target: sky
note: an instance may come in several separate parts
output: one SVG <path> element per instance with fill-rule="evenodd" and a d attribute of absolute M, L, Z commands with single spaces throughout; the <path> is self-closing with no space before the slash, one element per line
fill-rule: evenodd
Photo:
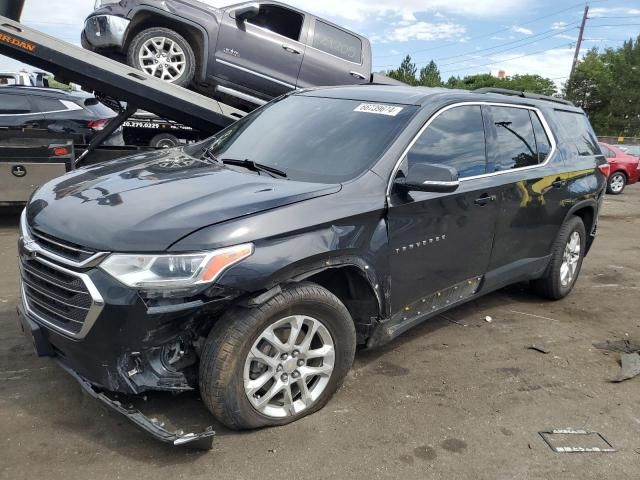
<path fill-rule="evenodd" d="M 509 75 L 531 73 L 553 79 L 559 87 L 568 77 L 585 3 L 574 0 L 288 0 L 290 4 L 330 20 L 368 37 L 372 43 L 374 71 L 394 69 L 409 53 L 420 68 L 433 59 L 438 64 L 443 78 L 480 73 L 494 73 L 503 70 Z M 640 0 L 591 0 L 581 56 L 594 46 L 602 49 L 621 45 L 623 40 L 640 35 Z M 93 10 L 94 0 L 27 0 L 22 21 L 27 25 L 78 45 L 84 19 Z M 20 67 L 15 61 L 0 56 L 0 71 L 14 70 Z M 210 5 L 221 6 L 240 1 L 206 0 Z"/>

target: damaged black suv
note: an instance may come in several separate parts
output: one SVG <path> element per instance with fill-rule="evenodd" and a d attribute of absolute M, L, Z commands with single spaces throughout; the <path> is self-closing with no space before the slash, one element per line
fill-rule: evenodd
<path fill-rule="evenodd" d="M 33 340 L 39 354 L 53 356 L 85 386 L 104 400 L 101 392 L 136 394 L 151 390 L 182 392 L 199 389 L 203 402 L 222 423 L 237 430 L 290 423 L 323 407 L 337 390 L 352 364 L 357 346 L 377 347 L 434 315 L 512 283 L 526 281 L 545 298 L 561 299 L 572 290 L 595 235 L 598 213 L 606 187 L 608 168 L 585 114 L 567 102 L 518 92 L 460 91 L 370 85 L 301 91 L 276 99 L 204 142 L 171 150 L 147 153 L 72 172 L 39 188 L 22 215 L 19 244 L 22 298 L 19 308 L 22 327 Z M 178 444 L 196 437 L 174 436 L 153 432 Z M 152 424 L 137 421 L 151 431 Z"/>

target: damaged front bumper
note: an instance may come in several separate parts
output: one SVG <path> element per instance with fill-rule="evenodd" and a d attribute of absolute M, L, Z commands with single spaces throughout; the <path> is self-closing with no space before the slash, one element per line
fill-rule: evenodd
<path fill-rule="evenodd" d="M 83 390 L 92 397 L 100 402 L 111 410 L 122 415 L 136 426 L 150 435 L 157 440 L 175 446 L 182 446 L 195 449 L 204 450 L 212 450 L 215 433 L 212 427 L 209 427 L 199 434 L 191 433 L 186 434 L 182 431 L 171 432 L 164 428 L 164 424 L 160 423 L 154 419 L 150 419 L 137 409 L 129 408 L 124 407 L 121 402 L 111 399 L 106 393 L 96 390 L 91 383 L 86 380 L 60 362 L 58 362 L 62 368 L 78 381 Z"/>
<path fill-rule="evenodd" d="M 59 351 L 50 342 L 50 332 L 46 330 L 27 316 L 23 304 L 20 304 L 17 309 L 19 323 L 19 327 L 33 346 L 36 354 L 41 357 L 54 357 L 62 368 L 78 381 L 83 390 L 111 410 L 125 417 L 136 426 L 150 435 L 157 440 L 170 445 L 205 450 L 213 449 L 213 441 L 215 433 L 212 427 L 208 427 L 201 433 L 185 433 L 181 430 L 169 431 L 164 424 L 146 416 L 140 410 L 125 407 L 120 401 L 110 398 L 107 390 L 97 388 L 88 380 L 64 363 Z"/>

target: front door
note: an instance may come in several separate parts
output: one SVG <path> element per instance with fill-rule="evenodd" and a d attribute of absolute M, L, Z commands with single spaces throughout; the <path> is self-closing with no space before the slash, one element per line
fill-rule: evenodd
<path fill-rule="evenodd" d="M 304 28 L 305 16 L 298 11 L 281 6 L 264 3 L 260 5 L 260 12 L 256 17 L 243 21 L 236 19 L 233 8 L 225 12 L 216 46 L 215 63 L 215 76 L 229 82 L 242 89 L 259 93 L 269 97 L 278 96 L 295 88 L 306 49 Z"/>
<path fill-rule="evenodd" d="M 497 215 L 496 192 L 488 177 L 473 178 L 486 174 L 485 137 L 481 107 L 477 105 L 466 105 L 446 109 L 434 118 L 410 150 L 397 175 L 402 176 L 411 170 L 413 158 L 432 164 L 442 164 L 457 168 L 462 183 L 456 192 L 447 194 L 416 192 L 404 194 L 394 188 L 391 193 L 388 216 L 390 244 L 391 302 L 395 323 L 406 323 L 469 298 L 476 292 L 489 263 Z"/>

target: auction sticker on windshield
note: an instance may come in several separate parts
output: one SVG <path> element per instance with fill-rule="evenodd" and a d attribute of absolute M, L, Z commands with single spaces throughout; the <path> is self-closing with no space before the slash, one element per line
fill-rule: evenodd
<path fill-rule="evenodd" d="M 390 116 L 397 116 L 403 109 L 403 107 L 389 105 L 379 104 L 374 104 L 362 103 L 353 111 L 358 112 L 377 114 L 385 115 Z"/>

